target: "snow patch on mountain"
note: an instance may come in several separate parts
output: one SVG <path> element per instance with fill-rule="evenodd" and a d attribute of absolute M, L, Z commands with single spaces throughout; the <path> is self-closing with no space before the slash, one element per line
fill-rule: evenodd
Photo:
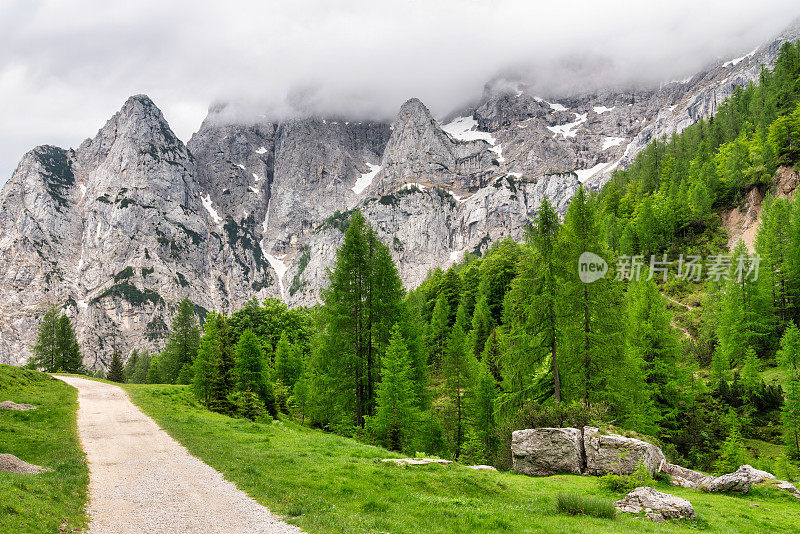
<path fill-rule="evenodd" d="M 547 126 L 547 129 L 554 133 L 553 137 L 557 137 L 559 134 L 566 138 L 576 136 L 577 129 L 588 119 L 588 113 L 580 114 L 574 113 L 577 120 L 573 122 L 554 126 Z"/>
<path fill-rule="evenodd" d="M 361 174 L 361 175 L 356 181 L 352 189 L 356 194 L 361 194 L 372 182 L 374 178 L 381 169 L 381 166 L 368 163 L 366 165 L 370 168 L 369 172 Z"/>
<path fill-rule="evenodd" d="M 599 172 L 608 165 L 608 162 L 601 162 L 588 169 L 584 169 L 576 170 L 575 173 L 577 174 L 579 182 L 583 183 L 590 178 Z"/>
<path fill-rule="evenodd" d="M 606 150 L 611 147 L 620 145 L 626 139 L 622 137 L 605 137 L 602 148 L 602 150 Z"/>
<path fill-rule="evenodd" d="M 757 52 L 758 48 L 756 48 L 749 53 L 741 57 L 733 59 L 723 63 L 722 67 L 726 68 L 728 67 L 735 66 L 742 61 L 753 56 Z"/>
<path fill-rule="evenodd" d="M 268 261 L 270 265 L 275 271 L 278 277 L 279 287 L 281 295 L 285 300 L 285 290 L 283 280 L 284 275 L 288 270 L 288 266 L 281 260 L 286 256 L 284 255 L 279 258 L 265 252 L 264 251 L 264 255 Z"/>
<path fill-rule="evenodd" d="M 466 141 L 483 140 L 495 146 L 496 140 L 490 133 L 477 130 L 478 122 L 471 116 L 463 116 L 455 119 L 449 123 L 441 126 L 441 129 L 457 140 Z"/>
<path fill-rule="evenodd" d="M 202 204 L 209 214 L 209 215 L 216 224 L 221 224 L 222 220 L 215 208 L 214 209 L 210 194 L 204 195 L 206 196 L 201 195 L 201 200 Z"/>

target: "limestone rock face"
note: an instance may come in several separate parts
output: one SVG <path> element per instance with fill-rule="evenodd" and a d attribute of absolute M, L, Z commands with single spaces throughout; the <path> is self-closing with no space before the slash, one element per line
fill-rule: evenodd
<path fill-rule="evenodd" d="M 636 488 L 614 504 L 619 512 L 639 514 L 646 511 L 649 519 L 659 521 L 666 519 L 696 519 L 696 514 L 691 503 L 686 499 L 660 492 L 650 487 L 641 486 Z M 654 514 L 653 518 L 649 514 Z"/>
<path fill-rule="evenodd" d="M 574 428 L 538 428 L 515 431 L 512 434 L 512 448 L 513 468 L 515 472 L 535 476 L 546 476 L 562 473 L 581 474 L 583 467 L 581 430 Z"/>
<path fill-rule="evenodd" d="M 651 473 L 655 473 L 666 460 L 661 449 L 652 444 L 637 439 L 611 434 L 601 434 L 596 427 L 583 427 L 583 443 L 586 456 L 586 473 L 596 475 L 611 473 L 622 475 L 632 474 L 636 469 L 639 462 L 643 462 Z"/>

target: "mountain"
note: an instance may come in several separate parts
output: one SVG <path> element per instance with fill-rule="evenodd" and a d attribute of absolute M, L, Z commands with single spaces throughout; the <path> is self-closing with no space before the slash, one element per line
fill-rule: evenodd
<path fill-rule="evenodd" d="M 554 98 L 530 93 L 524 84 L 498 80 L 488 85 L 478 105 L 440 123 L 417 98 L 403 103 L 393 124 L 318 117 L 273 121 L 261 116 L 246 122 L 226 120 L 225 105 L 213 106 L 199 130 L 186 145 L 177 138 L 154 103 L 146 95 L 132 96 L 95 136 L 73 150 L 41 145 L 26 154 L 0 193 L 0 257 L 5 268 L 0 274 L 0 362 L 20 364 L 28 358 L 40 316 L 49 305 L 61 306 L 75 322 L 89 367 L 103 367 L 114 345 L 125 353 L 135 346 L 159 349 L 177 301 L 189 295 L 202 315 L 207 310 L 233 311 L 250 298 L 280 297 L 291 305 L 316 303 L 343 233 L 350 210 L 360 208 L 395 254 L 403 281 L 410 287 L 420 282 L 430 268 L 455 262 L 467 251 L 479 252 L 503 236 L 519 239 L 545 193 L 562 213 L 581 182 L 598 189 L 616 168 L 624 168 L 650 140 L 677 132 L 711 113 L 735 88 L 758 78 L 761 66 L 773 63 L 782 42 L 800 37 L 800 28 L 795 27 L 743 57 L 718 63 L 688 79 L 667 83 L 656 89 L 612 90 Z"/>

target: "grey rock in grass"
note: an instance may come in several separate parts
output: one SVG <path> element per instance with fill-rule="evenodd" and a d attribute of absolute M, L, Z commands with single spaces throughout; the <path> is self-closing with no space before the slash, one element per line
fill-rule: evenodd
<path fill-rule="evenodd" d="M 581 474 L 583 465 L 582 450 L 582 434 L 580 429 L 574 428 L 538 428 L 534 429 L 517 430 L 512 433 L 512 442 L 511 446 L 514 472 L 536 476 L 546 476 L 563 473 Z"/>
<path fill-rule="evenodd" d="M 52 469 L 31 464 L 26 462 L 11 454 L 0 454 L 0 471 L 19 474 L 38 474 L 44 472 L 52 472 Z"/>
<path fill-rule="evenodd" d="M 4 401 L 0 403 L 0 409 L 3 409 L 17 411 L 26 411 L 35 410 L 39 407 L 32 405 L 23 403 L 19 404 L 12 401 Z"/>
<path fill-rule="evenodd" d="M 689 488 L 700 489 L 708 486 L 715 477 L 677 465 L 669 463 L 665 461 L 659 466 L 659 471 L 670 476 L 672 485 Z"/>
<path fill-rule="evenodd" d="M 634 438 L 630 438 L 614 434 L 602 434 L 597 427 L 583 427 L 583 442 L 586 458 L 586 465 L 585 474 L 599 475 L 610 473 L 621 475 L 630 475 L 636 470 L 639 462 L 643 462 L 651 474 L 655 473 L 666 459 L 662 451 L 657 446 Z"/>
<path fill-rule="evenodd" d="M 661 520 L 666 519 L 696 519 L 696 514 L 691 503 L 686 499 L 658 491 L 651 487 L 642 486 L 634 489 L 623 498 L 615 503 L 615 507 L 619 512 L 637 514 L 645 512 L 648 518 L 654 520 L 659 520 L 655 515 L 659 516 Z"/>

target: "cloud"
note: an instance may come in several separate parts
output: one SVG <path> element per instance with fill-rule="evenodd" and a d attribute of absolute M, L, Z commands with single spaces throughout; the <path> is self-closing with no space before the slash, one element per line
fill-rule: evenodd
<path fill-rule="evenodd" d="M 715 59 L 739 56 L 773 36 L 800 13 L 795 0 L 723 1 L 678 0 L 668 3 L 572 0 L 533 3 L 529 0 L 351 1 L 185 1 L 141 0 L 134 2 L 11 0 L 0 4 L 0 173 L 0 184 L 9 176 L 23 152 L 40 143 L 75 147 L 83 138 L 92 136 L 131 94 L 146 93 L 153 97 L 178 135 L 186 141 L 202 120 L 210 103 L 224 101 L 243 103 L 245 110 L 265 112 L 277 117 L 302 111 L 359 118 L 391 119 L 405 100 L 417 96 L 440 116 L 479 98 L 485 83 L 500 73 L 523 75 L 544 97 L 605 85 L 647 85 L 691 75 Z"/>

